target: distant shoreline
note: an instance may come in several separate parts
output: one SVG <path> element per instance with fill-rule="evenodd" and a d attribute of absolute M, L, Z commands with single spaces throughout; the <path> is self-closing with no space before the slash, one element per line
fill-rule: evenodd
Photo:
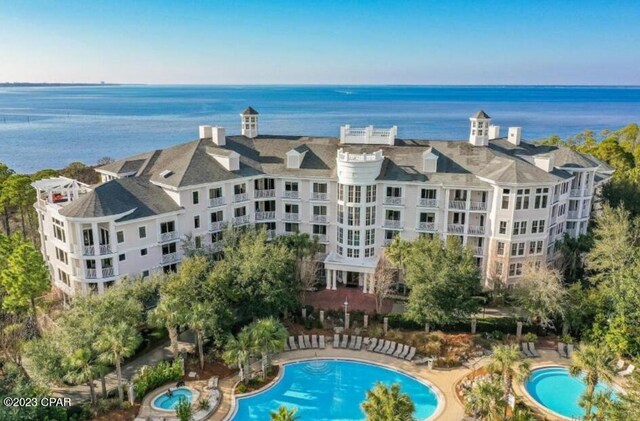
<path fill-rule="evenodd" d="M 0 83 L 0 87 L 4 88 L 9 87 L 83 87 L 106 86 L 118 86 L 121 84 L 109 83 L 38 83 L 22 82 L 18 82 L 12 83 L 7 82 L 3 83 Z"/>

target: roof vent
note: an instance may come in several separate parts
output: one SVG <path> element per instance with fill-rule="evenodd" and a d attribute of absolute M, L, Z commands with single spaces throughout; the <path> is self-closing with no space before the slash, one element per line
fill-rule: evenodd
<path fill-rule="evenodd" d="M 552 154 L 542 154 L 540 155 L 536 155 L 533 157 L 534 163 L 537 167 L 545 171 L 545 172 L 549 172 L 553 171 L 554 167 L 554 158 Z"/>
<path fill-rule="evenodd" d="M 171 170 L 165 170 L 160 173 L 160 177 L 167 178 L 173 174 L 173 171 Z"/>
<path fill-rule="evenodd" d="M 521 127 L 509 127 L 508 134 L 508 138 L 507 138 L 510 143 L 517 146 L 520 144 L 521 138 Z"/>
<path fill-rule="evenodd" d="M 496 139 L 500 137 L 500 126 L 496 125 L 491 125 L 489 126 L 488 137 L 490 139 Z"/>

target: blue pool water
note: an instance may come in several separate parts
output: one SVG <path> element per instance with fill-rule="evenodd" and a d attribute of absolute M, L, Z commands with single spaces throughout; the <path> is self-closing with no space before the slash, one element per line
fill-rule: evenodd
<path fill-rule="evenodd" d="M 359 405 L 365 400 L 365 393 L 379 381 L 387 385 L 400 383 L 402 392 L 410 395 L 416 407 L 415 417 L 419 420 L 426 419 L 435 413 L 438 405 L 438 399 L 434 391 L 426 385 L 407 375 L 376 365 L 357 362 L 334 360 L 313 360 L 287 364 L 281 379 L 272 387 L 264 392 L 237 400 L 237 409 L 233 421 L 268 420 L 271 412 L 284 405 L 290 408 L 297 407 L 297 414 L 301 421 L 344 420 L 363 420 L 365 417 Z"/>
<path fill-rule="evenodd" d="M 166 410 L 172 410 L 176 407 L 179 402 L 181 398 L 186 398 L 190 403 L 192 399 L 192 391 L 187 388 L 179 388 L 174 390 L 171 396 L 169 396 L 165 393 L 161 394 L 153 400 L 152 405 L 158 408 Z"/>
<path fill-rule="evenodd" d="M 558 414 L 568 418 L 573 418 L 582 419 L 584 411 L 578 403 L 586 388 L 584 381 L 580 378 L 569 375 L 567 368 L 561 367 L 550 367 L 533 370 L 525 385 L 527 391 L 531 397 L 543 406 Z M 603 391 L 612 390 L 611 388 L 603 384 L 598 384 L 595 391 Z"/>

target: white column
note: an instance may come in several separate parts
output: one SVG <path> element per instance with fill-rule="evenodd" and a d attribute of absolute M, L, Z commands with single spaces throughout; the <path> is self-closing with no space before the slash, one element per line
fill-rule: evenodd
<path fill-rule="evenodd" d="M 331 283 L 331 271 L 327 269 L 326 271 L 325 269 L 326 285 L 326 289 L 331 289 L 332 284 Z"/>
<path fill-rule="evenodd" d="M 94 255 L 99 255 L 99 234 L 98 227 L 97 223 L 91 223 L 91 227 L 93 238 Z"/>
<path fill-rule="evenodd" d="M 336 270 L 332 270 L 330 271 L 331 273 L 332 285 L 332 289 L 335 290 L 337 289 L 337 274 Z"/>
<path fill-rule="evenodd" d="M 367 294 L 369 293 L 370 283 L 370 275 L 366 273 L 364 273 L 362 274 L 363 278 L 363 293 Z"/>

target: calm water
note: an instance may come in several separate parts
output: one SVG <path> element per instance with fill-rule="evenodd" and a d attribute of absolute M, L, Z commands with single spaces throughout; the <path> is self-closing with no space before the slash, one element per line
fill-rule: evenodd
<path fill-rule="evenodd" d="M 0 88 L 0 159 L 18 171 L 29 172 L 48 167 L 58 168 L 77 160 L 92 163 L 104 156 L 118 158 L 194 139 L 200 124 L 224 125 L 231 135 L 239 132 L 239 113 L 249 104 L 261 112 L 261 133 L 277 134 L 338 135 L 341 124 L 387 126 L 398 125 L 400 137 L 436 139 L 464 139 L 468 134 L 468 117 L 482 107 L 500 127 L 522 126 L 524 139 L 536 139 L 555 134 L 568 136 L 589 128 L 597 130 L 618 128 L 630 122 L 640 122 L 640 87 L 405 87 L 289 86 L 103 86 L 105 87 Z"/>
<path fill-rule="evenodd" d="M 361 402 L 365 400 L 365 395 L 378 381 L 388 385 L 399 383 L 402 392 L 410 395 L 415 405 L 416 410 L 414 414 L 417 420 L 425 420 L 435 413 L 438 404 L 437 397 L 433 390 L 409 376 L 376 365 L 349 361 L 317 360 L 288 364 L 285 367 L 283 378 L 267 391 L 237 401 L 237 410 L 232 421 L 268 420 L 270 413 L 282 405 L 292 408 L 296 407 L 300 421 L 326 421 L 335 420 L 348 421 L 363 420 L 365 416 L 360 407 Z"/>

